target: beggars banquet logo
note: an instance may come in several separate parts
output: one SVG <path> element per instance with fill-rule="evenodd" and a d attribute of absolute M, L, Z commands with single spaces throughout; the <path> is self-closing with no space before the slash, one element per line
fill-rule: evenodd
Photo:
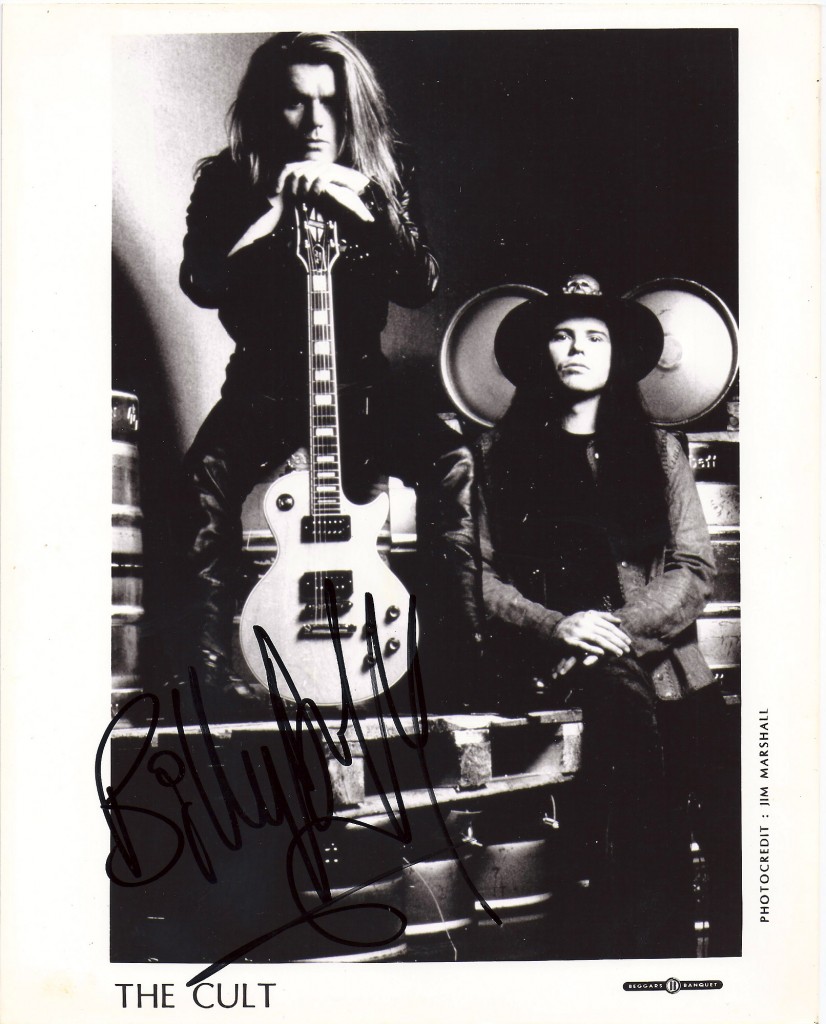
<path fill-rule="evenodd" d="M 703 990 L 722 989 L 723 983 L 719 980 L 697 980 L 681 981 L 672 977 L 664 981 L 639 981 L 625 982 L 622 987 L 626 991 L 666 991 L 670 994 L 675 994 L 681 990 Z"/>

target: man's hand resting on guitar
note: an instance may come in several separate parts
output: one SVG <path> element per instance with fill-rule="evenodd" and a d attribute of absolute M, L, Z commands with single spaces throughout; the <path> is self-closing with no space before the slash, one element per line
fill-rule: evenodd
<path fill-rule="evenodd" d="M 369 178 L 357 171 L 338 164 L 312 160 L 287 163 L 280 173 L 273 195 L 269 196 L 270 208 L 250 226 L 229 252 L 230 256 L 247 246 L 273 232 L 280 221 L 284 208 L 284 197 L 293 202 L 324 195 L 366 222 L 374 222 L 375 219 L 358 194 L 369 184 Z"/>
<path fill-rule="evenodd" d="M 275 190 L 275 197 L 291 197 L 298 201 L 325 195 L 366 222 L 374 222 L 374 217 L 359 196 L 369 183 L 369 178 L 358 171 L 338 164 L 312 160 L 285 164 L 278 179 Z"/>

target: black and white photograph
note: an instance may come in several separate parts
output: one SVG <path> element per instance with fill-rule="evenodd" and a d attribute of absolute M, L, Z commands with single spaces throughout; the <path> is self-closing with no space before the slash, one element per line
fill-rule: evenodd
<path fill-rule="evenodd" d="M 116 42 L 113 256 L 113 538 L 113 687 L 118 725 L 111 742 L 115 782 L 138 763 L 130 787 L 112 797 L 112 957 L 118 961 L 283 960 L 369 959 L 456 960 L 739 955 L 739 602 L 737 356 L 737 31 L 607 31 L 336 33 L 129 38 Z M 121 802 L 162 813 L 133 833 Z M 136 132 L 152 102 L 153 140 Z M 231 350 L 219 392 L 211 370 Z M 148 721 L 159 749 L 143 759 Z"/>
<path fill-rule="evenodd" d="M 44 966 L 73 933 L 83 983 L 70 968 L 32 975 L 37 1010 L 27 1017 L 25 981 L 6 1002 L 2 1021 L 198 1019 L 202 1010 L 409 1019 L 815 1019 L 817 309 L 814 102 L 799 100 L 799 125 L 757 73 L 773 47 L 792 100 L 817 68 L 816 45 L 794 64 L 797 44 L 814 23 L 800 7 L 789 41 L 770 36 L 779 12 L 769 4 L 761 18 L 667 14 L 655 5 L 601 18 L 562 5 L 508 20 L 501 8 L 274 8 L 58 12 L 93 57 L 78 110 L 82 124 L 57 124 L 50 142 L 64 223 L 39 263 L 21 217 L 6 217 L 20 264 L 5 263 L 4 438 L 36 414 L 42 485 L 58 534 L 27 543 L 19 522 L 33 468 L 13 451 L 8 466 L 5 592 L 17 611 L 37 599 L 14 562 L 58 577 L 24 630 L 38 639 L 29 666 L 16 654 L 4 684 L 5 803 L 17 821 L 24 791 L 36 791 L 36 858 L 17 835 L 5 845 L 10 867 L 52 890 L 52 872 L 65 875 L 59 928 L 44 941 L 17 894 L 6 902 L 6 956 L 16 922 L 20 949 L 42 943 Z M 30 100 L 60 87 L 23 58 L 23 43 L 42 39 L 38 67 L 63 51 L 45 8 L 14 13 L 5 74 Z M 45 169 L 4 147 L 5 205 L 50 181 Z M 22 280 L 35 319 L 46 317 L 38 366 L 22 368 Z M 70 304 L 81 316 L 46 308 L 63 289 L 62 273 L 83 279 Z M 784 653 L 790 623 L 805 637 Z M 768 963 L 777 965 L 773 992 L 765 993 Z"/>

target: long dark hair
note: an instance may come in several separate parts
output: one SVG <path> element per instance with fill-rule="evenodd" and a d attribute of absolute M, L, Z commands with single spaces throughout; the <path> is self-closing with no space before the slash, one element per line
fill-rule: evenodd
<path fill-rule="evenodd" d="M 252 185 L 272 186 L 284 163 L 284 145 L 278 129 L 278 111 L 284 95 L 290 66 L 298 63 L 329 64 L 334 71 L 338 96 L 341 102 L 343 145 L 340 160 L 378 183 L 390 201 L 391 217 L 400 183 L 396 149 L 398 141 L 392 128 L 388 104 L 372 67 L 358 49 L 345 37 L 337 33 L 290 32 L 273 35 L 254 52 L 228 115 L 228 135 L 233 161 L 245 170 Z"/>
<path fill-rule="evenodd" d="M 618 559 L 650 556 L 662 550 L 669 538 L 666 479 L 661 452 L 662 442 L 644 410 L 637 385 L 624 371 L 621 356 L 612 358 L 608 382 L 601 396 L 596 419 L 595 450 L 598 455 L 596 476 L 599 501 L 614 551 Z M 495 429 L 491 455 L 492 475 L 516 500 L 521 481 L 528 483 L 537 466 L 536 449 L 540 446 L 553 458 L 553 437 L 562 431 L 562 422 L 566 409 L 561 386 L 548 358 L 534 382 L 518 389 L 510 408 Z"/>
<path fill-rule="evenodd" d="M 629 556 L 650 553 L 664 547 L 668 540 L 669 530 L 665 475 L 661 445 L 645 411 L 635 382 L 612 375 L 602 396 L 597 413 L 595 445 L 599 455 L 597 481 L 601 502 L 612 528 L 612 532 L 619 554 Z"/>

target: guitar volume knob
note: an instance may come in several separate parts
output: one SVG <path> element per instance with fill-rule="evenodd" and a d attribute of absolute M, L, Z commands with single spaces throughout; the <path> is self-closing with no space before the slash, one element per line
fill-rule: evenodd
<path fill-rule="evenodd" d="M 288 511 L 294 507 L 294 498 L 289 494 L 285 493 L 278 496 L 276 500 L 276 506 L 279 511 Z"/>
<path fill-rule="evenodd" d="M 392 655 L 399 651 L 401 644 L 400 640 L 394 637 L 388 640 L 385 647 L 385 654 Z"/>
<path fill-rule="evenodd" d="M 391 622 L 395 621 L 399 618 L 401 613 L 399 607 L 394 605 L 392 605 L 387 608 L 386 615 L 386 621 Z"/>

